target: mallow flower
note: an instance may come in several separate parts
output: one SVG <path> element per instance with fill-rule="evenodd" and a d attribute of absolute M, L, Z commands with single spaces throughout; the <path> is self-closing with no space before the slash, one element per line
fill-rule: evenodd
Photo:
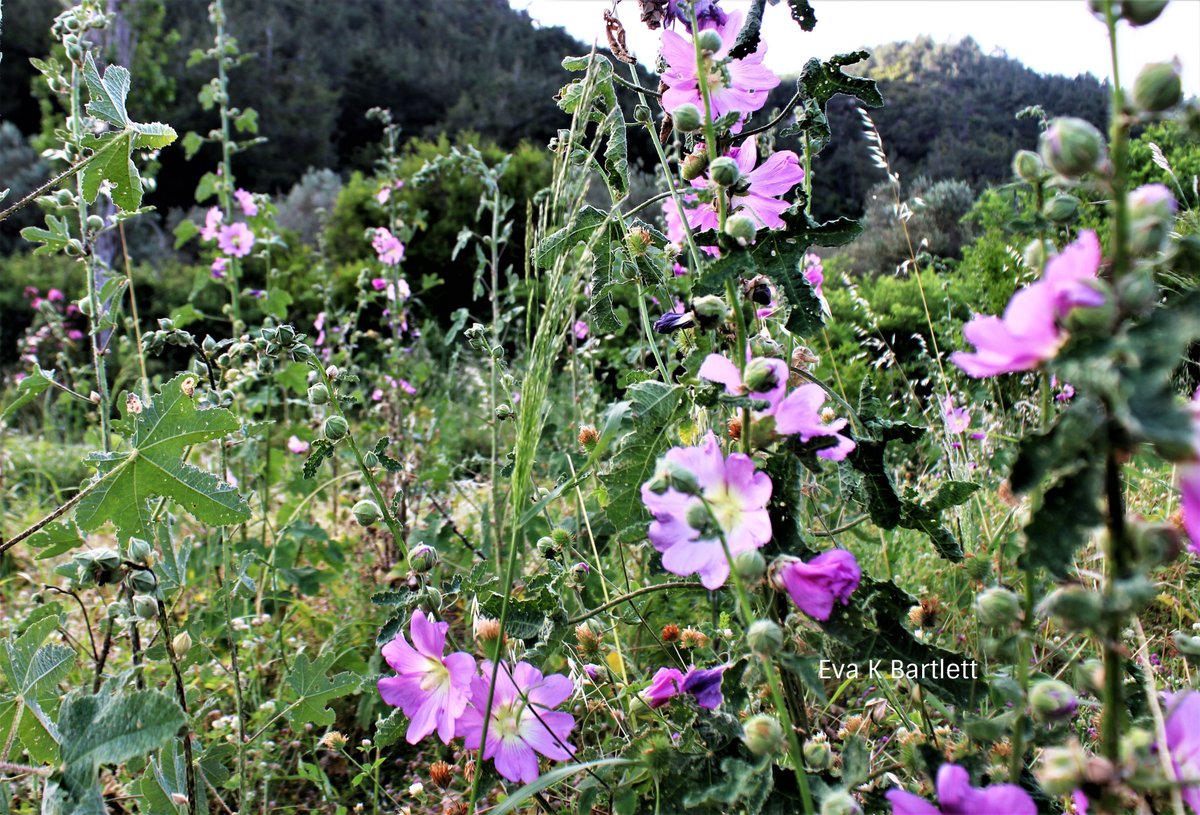
<path fill-rule="evenodd" d="M 1166 739 L 1176 777 L 1183 785 L 1181 792 L 1183 799 L 1195 813 L 1200 813 L 1200 727 L 1200 691 L 1185 691 L 1168 695 L 1165 706 L 1167 717 L 1165 725 Z"/>
<path fill-rule="evenodd" d="M 650 708 L 655 709 L 661 707 L 677 696 L 687 693 L 693 696 L 698 706 L 711 710 L 719 707 L 723 701 L 721 686 L 724 672 L 727 666 L 722 665 L 712 669 L 698 669 L 693 666 L 685 673 L 676 668 L 666 667 L 658 669 L 652 678 L 650 684 L 640 695 Z"/>
<path fill-rule="evenodd" d="M 1068 337 L 1060 324 L 1073 308 L 1102 306 L 1106 300 L 1104 294 L 1090 283 L 1096 279 L 1101 257 L 1099 241 L 1093 231 L 1081 231 L 1077 240 L 1049 261 L 1042 278 L 1017 292 L 1006 307 L 1003 317 L 977 315 L 963 327 L 964 338 L 977 348 L 974 352 L 955 352 L 951 360 L 969 375 L 978 378 L 1034 369 L 1057 354 Z"/>
<path fill-rule="evenodd" d="M 242 210 L 243 214 L 247 217 L 253 217 L 257 215 L 259 210 L 252 193 L 244 189 L 237 189 L 234 193 L 234 197 Z"/>
<path fill-rule="evenodd" d="M 660 459 L 658 474 L 641 487 L 642 500 L 654 519 L 649 528 L 649 540 L 663 556 L 663 569 L 680 576 L 699 574 L 702 585 L 711 590 L 721 587 L 729 576 L 730 566 L 725 547 L 729 549 L 729 557 L 762 547 L 771 539 L 771 525 L 766 506 L 772 492 L 772 483 L 768 475 L 757 471 L 751 457 L 739 453 L 723 456 L 716 435 L 709 432 L 698 447 L 674 447 Z"/>
<path fill-rule="evenodd" d="M 447 622 L 431 622 L 420 609 L 412 615 L 410 626 L 411 646 L 402 633 L 382 648 L 383 656 L 397 675 L 380 679 L 377 686 L 385 703 L 401 708 L 410 721 L 405 740 L 414 745 L 435 730 L 446 745 L 456 734 L 456 722 L 464 715 L 476 673 L 474 657 L 464 651 L 443 656 L 448 628 Z"/>
<path fill-rule="evenodd" d="M 501 662 L 497 673 L 483 760 L 494 759 L 497 772 L 511 782 L 531 783 L 539 776 L 537 754 L 559 761 L 571 759 L 576 749 L 567 741 L 576 721 L 570 714 L 553 710 L 573 694 L 574 684 L 563 674 L 544 675 L 528 662 L 519 662 L 511 671 L 506 663 Z M 459 721 L 458 730 L 467 749 L 480 748 L 493 663 L 485 660 L 481 666 L 483 672 L 472 679 L 470 704 Z"/>
<path fill-rule="evenodd" d="M 948 763 L 941 765 L 937 777 L 937 788 L 938 806 L 933 805 L 916 795 L 900 789 L 891 789 L 885 794 L 892 806 L 893 815 L 982 815 L 986 813 L 1002 813 L 1006 815 L 1037 815 L 1037 808 L 1031 797 L 1017 785 L 1003 784 L 982 788 L 971 787 L 968 770 L 956 765 Z"/>
<path fill-rule="evenodd" d="M 767 407 L 754 413 L 755 421 L 771 418 L 774 423 L 774 432 L 782 436 L 798 435 L 803 443 L 821 437 L 833 438 L 834 444 L 818 451 L 817 456 L 836 461 L 844 460 L 855 448 L 855 442 L 839 432 L 847 425 L 847 419 L 839 418 L 825 421 L 823 407 L 827 397 L 823 389 L 814 383 L 802 385 L 788 392 L 787 387 L 789 372 L 787 364 L 780 359 L 761 357 L 750 360 L 746 370 L 747 382 L 743 382 L 742 375 L 735 364 L 726 357 L 714 353 L 706 357 L 698 372 L 700 378 L 724 385 L 726 392 L 735 395 L 747 395 L 751 398 L 767 402 Z"/>
<path fill-rule="evenodd" d="M 963 433 L 969 428 L 971 421 L 971 414 L 969 409 L 965 407 L 956 407 L 952 396 L 948 395 L 942 400 L 943 416 L 947 433 L 953 435 L 959 435 Z"/>
<path fill-rule="evenodd" d="M 1189 538 L 1191 550 L 1200 556 L 1200 388 L 1195 393 L 1190 404 L 1193 416 L 1193 431 L 1195 454 L 1195 460 L 1179 467 L 1179 483 L 1181 492 L 1183 521 Z"/>
<path fill-rule="evenodd" d="M 807 562 L 794 558 L 780 558 L 773 570 L 773 579 L 776 585 L 786 590 L 793 601 L 802 612 L 815 619 L 825 621 L 831 616 L 835 600 L 845 606 L 861 579 L 861 569 L 852 553 L 841 548 L 824 552 Z"/>
<path fill-rule="evenodd" d="M 762 64 L 766 53 L 766 44 L 763 39 L 755 52 L 741 59 L 730 59 L 729 53 L 742 26 L 743 14 L 737 10 L 729 13 L 722 22 L 701 26 L 707 30 L 715 30 L 723 43 L 716 52 L 702 56 L 712 116 L 714 120 L 730 112 L 751 113 L 760 109 L 766 104 L 769 91 L 779 85 L 780 79 Z M 706 108 L 701 92 L 696 50 L 693 40 L 684 37 L 674 31 L 663 32 L 661 54 L 667 66 L 660 79 L 667 88 L 663 93 L 662 104 L 665 110 L 672 111 L 685 104 L 690 104 L 702 111 Z"/>
<path fill-rule="evenodd" d="M 379 227 L 375 229 L 372 245 L 377 254 L 378 259 L 385 265 L 392 266 L 398 265 L 404 258 L 405 248 L 401 241 L 386 228 Z"/>
<path fill-rule="evenodd" d="M 249 254 L 255 242 L 255 236 L 246 224 L 238 222 L 220 227 L 217 232 L 217 243 L 220 250 L 227 255 L 235 257 L 243 257 Z"/>
<path fill-rule="evenodd" d="M 204 226 L 200 229 L 200 235 L 203 240 L 208 241 L 216 240 L 223 220 L 223 213 L 219 207 L 214 206 L 207 209 Z"/>

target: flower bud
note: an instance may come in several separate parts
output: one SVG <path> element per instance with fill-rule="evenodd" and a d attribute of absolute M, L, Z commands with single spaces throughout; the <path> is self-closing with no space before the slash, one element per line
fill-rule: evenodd
<path fill-rule="evenodd" d="M 336 415 L 327 418 L 323 425 L 323 433 L 326 438 L 332 441 L 337 441 L 345 437 L 349 431 L 348 423 L 343 417 Z"/>
<path fill-rule="evenodd" d="M 698 150 L 690 154 L 683 160 L 681 170 L 682 179 L 690 181 L 700 177 L 704 173 L 708 166 L 708 158 L 707 153 L 703 150 Z"/>
<path fill-rule="evenodd" d="M 560 527 L 556 527 L 551 531 L 550 536 L 557 546 L 564 548 L 570 545 L 572 539 L 572 535 L 567 529 Z"/>
<path fill-rule="evenodd" d="M 674 109 L 671 113 L 672 118 L 675 128 L 681 132 L 686 133 L 691 133 L 700 129 L 703 124 L 701 113 L 695 105 L 689 103 L 685 103 Z"/>
<path fill-rule="evenodd" d="M 1196 664 L 1200 659 L 1200 636 L 1189 635 L 1182 631 L 1176 631 L 1173 635 L 1173 639 L 1177 649 L 1189 662 Z"/>
<path fill-rule="evenodd" d="M 750 752 L 757 756 L 779 753 L 784 749 L 785 742 L 782 727 L 775 718 L 765 714 L 757 714 L 746 721 L 743 727 L 743 740 Z"/>
<path fill-rule="evenodd" d="M 714 520 L 708 507 L 704 503 L 697 502 L 688 508 L 685 517 L 687 524 L 695 530 L 700 531 L 705 530 L 714 524 Z"/>
<path fill-rule="evenodd" d="M 696 298 L 692 303 L 692 310 L 701 328 L 706 329 L 713 329 L 728 318 L 730 311 L 728 306 L 723 298 L 715 295 L 706 295 Z"/>
<path fill-rule="evenodd" d="M 316 383 L 308 388 L 308 399 L 311 404 L 318 405 L 322 405 L 327 404 L 330 400 L 330 391 L 324 383 Z"/>
<path fill-rule="evenodd" d="M 581 425 L 579 429 L 577 440 L 581 448 L 586 452 L 592 452 L 595 448 L 600 438 L 600 434 L 596 427 L 592 425 Z"/>
<path fill-rule="evenodd" d="M 1096 168 L 1104 154 L 1104 140 L 1102 134 L 1090 123 L 1082 119 L 1071 117 L 1061 117 L 1054 120 L 1041 137 L 1041 155 L 1045 162 L 1058 174 L 1071 178 L 1080 176 Z"/>
<path fill-rule="evenodd" d="M 93 214 L 87 217 L 86 224 L 88 229 L 94 232 L 102 229 L 104 225 L 104 221 L 101 216 Z"/>
<path fill-rule="evenodd" d="M 1014 155 L 1012 166 L 1014 174 L 1019 178 L 1031 184 L 1039 181 L 1045 173 L 1045 167 L 1037 153 L 1029 150 L 1020 150 Z"/>
<path fill-rule="evenodd" d="M 150 621 L 156 619 L 158 612 L 158 604 L 155 598 L 147 594 L 136 594 L 133 599 L 133 613 L 140 619 L 144 621 Z"/>
<path fill-rule="evenodd" d="M 368 468 L 373 470 L 380 466 L 379 457 L 372 451 L 367 451 L 363 456 L 364 463 Z"/>
<path fill-rule="evenodd" d="M 1085 771 L 1085 757 L 1078 745 L 1065 747 L 1048 747 L 1043 751 L 1041 763 L 1037 772 L 1037 776 L 1044 790 L 1052 796 L 1069 795 L 1081 785 Z"/>
<path fill-rule="evenodd" d="M 1071 686 L 1059 680 L 1043 680 L 1034 684 L 1029 693 L 1029 703 L 1035 717 L 1044 721 L 1056 721 L 1072 716 L 1078 707 L 1078 700 L 1074 690 Z"/>
<path fill-rule="evenodd" d="M 1079 199 L 1072 195 L 1066 194 L 1059 194 L 1045 202 L 1042 211 L 1043 217 L 1057 224 L 1067 223 L 1075 218 L 1078 212 Z"/>
<path fill-rule="evenodd" d="M 409 553 L 408 559 L 410 567 L 416 573 L 421 574 L 429 572 L 436 564 L 438 560 L 438 553 L 433 547 L 425 544 L 421 544 L 413 548 Z"/>
<path fill-rule="evenodd" d="M 722 48 L 724 44 L 720 34 L 712 28 L 702 30 L 696 37 L 696 43 L 702 52 L 713 54 L 719 52 Z"/>
<path fill-rule="evenodd" d="M 1002 587 L 992 587 L 978 594 L 975 603 L 975 608 L 980 624 L 988 628 L 1004 628 L 1017 621 L 1021 615 L 1021 606 L 1020 601 L 1016 594 Z"/>
<path fill-rule="evenodd" d="M 819 738 L 811 738 L 803 743 L 802 752 L 805 763 L 809 769 L 818 771 L 826 769 L 831 766 L 833 757 L 832 751 L 828 742 L 823 736 Z"/>
<path fill-rule="evenodd" d="M 634 111 L 634 120 L 643 124 L 650 124 L 653 120 L 653 116 L 652 112 L 648 106 L 643 104 L 636 104 Z"/>
<path fill-rule="evenodd" d="M 382 517 L 382 511 L 376 502 L 370 499 L 363 499 L 354 504 L 352 512 L 357 522 L 364 527 L 368 527 L 379 521 Z"/>
<path fill-rule="evenodd" d="M 129 560 L 147 565 L 153 554 L 153 549 L 150 543 L 143 539 L 139 538 L 130 538 L 128 545 Z"/>
<path fill-rule="evenodd" d="M 766 358 L 756 357 L 748 364 L 745 371 L 744 382 L 748 390 L 752 393 L 765 393 L 778 386 L 780 382 L 775 369 Z"/>
<path fill-rule="evenodd" d="M 512 407 L 506 403 L 503 403 L 496 407 L 494 414 L 497 420 L 504 421 L 514 416 Z"/>
<path fill-rule="evenodd" d="M 710 169 L 710 177 L 714 183 L 722 187 L 730 187 L 737 183 L 741 176 L 740 169 L 734 159 L 727 156 L 721 156 L 712 161 Z"/>
<path fill-rule="evenodd" d="M 766 562 L 758 548 L 741 552 L 734 557 L 734 568 L 736 572 L 744 581 L 751 582 L 759 580 L 766 572 Z"/>
<path fill-rule="evenodd" d="M 1152 272 L 1146 269 L 1136 269 L 1124 275 L 1117 281 L 1116 290 L 1116 297 L 1122 309 L 1127 312 L 1135 314 L 1146 313 L 1160 301 L 1162 294 Z"/>
<path fill-rule="evenodd" d="M 1102 605 L 1100 596 L 1078 584 L 1061 587 L 1053 592 L 1045 601 L 1045 606 L 1050 615 L 1057 619 L 1061 625 L 1071 630 L 1088 630 L 1101 619 Z"/>
<path fill-rule="evenodd" d="M 642 227 L 634 227 L 630 229 L 625 238 L 625 243 L 631 255 L 635 257 L 640 257 L 645 255 L 646 251 L 653 246 L 653 236 L 648 230 Z"/>
<path fill-rule="evenodd" d="M 1076 673 L 1078 680 L 1093 694 L 1100 695 L 1104 692 L 1105 682 L 1105 672 L 1104 663 L 1098 659 L 1088 659 L 1078 666 Z"/>
<path fill-rule="evenodd" d="M 157 579 L 153 572 L 149 570 L 132 570 L 127 579 L 129 585 L 135 592 L 145 594 L 152 594 L 157 588 Z"/>
<path fill-rule="evenodd" d="M 863 815 L 863 811 L 855 799 L 847 791 L 839 790 L 826 795 L 821 804 L 820 815 Z"/>
<path fill-rule="evenodd" d="M 1119 14 L 1134 27 L 1138 27 L 1149 24 L 1158 18 L 1167 4 L 1168 0 L 1121 0 L 1119 7 Z"/>
<path fill-rule="evenodd" d="M 183 657 L 190 649 L 192 645 L 192 639 L 190 633 L 185 630 L 175 635 L 172 641 L 172 649 L 177 657 Z"/>
<path fill-rule="evenodd" d="M 778 653 L 783 645 L 783 632 L 780 626 L 770 619 L 760 619 L 751 624 L 747 634 L 747 640 L 754 654 L 764 657 L 771 657 Z"/>
<path fill-rule="evenodd" d="M 672 311 L 663 315 L 656 320 L 653 326 L 655 332 L 662 334 L 669 334 L 679 330 L 693 327 L 696 323 L 695 316 L 691 311 L 681 313 Z"/>
<path fill-rule="evenodd" d="M 561 546 L 560 548 L 551 536 L 543 536 L 537 539 L 535 546 L 538 552 L 541 556 L 549 559 L 555 559 L 561 554 Z"/>
<path fill-rule="evenodd" d="M 1132 100 L 1136 107 L 1144 112 L 1157 113 L 1173 107 L 1182 100 L 1182 86 L 1178 64 L 1170 62 L 1148 64 L 1141 71 L 1135 80 L 1132 92 Z"/>
<path fill-rule="evenodd" d="M 1137 254 L 1146 255 L 1158 252 L 1161 248 L 1174 224 L 1177 205 L 1170 191 L 1163 184 L 1146 184 L 1130 192 L 1127 197 L 1129 216 L 1129 234 L 1130 250 Z"/>
<path fill-rule="evenodd" d="M 726 235 L 733 239 L 739 246 L 744 247 L 754 242 L 758 229 L 756 222 L 750 217 L 742 215 L 735 215 L 727 218 L 724 230 Z"/>

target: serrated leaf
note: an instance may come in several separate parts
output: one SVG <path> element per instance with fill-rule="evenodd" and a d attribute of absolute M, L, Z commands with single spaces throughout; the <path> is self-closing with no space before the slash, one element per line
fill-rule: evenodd
<path fill-rule="evenodd" d="M 328 653 L 311 662 L 306 654 L 298 655 L 286 680 L 287 686 L 300 697 L 293 703 L 288 718 L 294 729 L 310 722 L 320 726 L 327 726 L 333 723 L 336 714 L 326 706 L 331 700 L 356 692 L 360 684 L 359 678 L 349 671 L 339 673 L 330 678 L 325 675 L 337 656 L 332 653 Z"/>
<path fill-rule="evenodd" d="M 625 437 L 613 458 L 611 468 L 608 473 L 601 475 L 600 479 L 608 491 L 608 501 L 605 507 L 605 513 L 616 529 L 638 528 L 644 533 L 644 525 L 649 516 L 641 500 L 641 485 L 651 478 L 659 456 L 666 450 L 673 435 L 672 425 L 684 402 L 684 389 L 655 381 L 645 381 L 631 386 L 627 391 L 629 410 L 634 429 Z"/>
<path fill-rule="evenodd" d="M 126 109 L 126 101 L 130 88 L 130 72 L 119 64 L 107 67 L 102 77 L 99 73 L 93 56 L 89 52 L 84 65 L 84 79 L 88 88 L 90 101 L 86 105 L 87 113 L 123 130 L 130 120 Z"/>
<path fill-rule="evenodd" d="M 587 119 L 598 123 L 600 133 L 606 140 L 603 164 L 599 168 L 605 180 L 614 203 L 623 199 L 629 192 L 629 181 L 626 128 L 623 111 L 618 103 L 614 85 L 612 64 L 604 55 L 594 54 L 586 57 L 566 58 L 562 61 L 563 67 L 571 71 L 588 71 L 588 76 L 569 84 L 559 93 L 559 106 L 564 112 L 575 113 L 582 109 Z"/>
<path fill-rule="evenodd" d="M 52 558 L 83 545 L 84 541 L 79 531 L 72 523 L 50 523 L 29 537 L 26 542 L 29 547 L 39 550 L 35 558 L 39 560 Z"/>
<path fill-rule="evenodd" d="M 0 422 L 6 422 L 16 411 L 29 402 L 36 398 L 53 384 L 54 371 L 42 369 L 37 367 L 18 383 L 16 397 L 0 414 Z"/>
<path fill-rule="evenodd" d="M 400 709 L 396 707 L 384 718 L 378 719 L 375 724 L 375 734 L 373 740 L 374 744 L 380 748 L 389 747 L 399 742 L 404 736 L 409 720 Z"/>
<path fill-rule="evenodd" d="M 1042 567 L 1058 578 L 1065 578 L 1070 574 L 1076 550 L 1086 542 L 1091 531 L 1104 521 L 1097 498 L 1103 487 L 1102 463 L 1090 461 L 1074 472 L 1066 473 L 1045 491 L 1041 503 L 1024 529 L 1027 547 L 1020 560 L 1026 567 Z"/>
<path fill-rule="evenodd" d="M 250 516 L 248 505 L 233 487 L 222 480 L 183 461 L 185 448 L 207 441 L 217 440 L 239 429 L 241 424 L 232 413 L 222 408 L 196 409 L 192 399 L 184 390 L 185 381 L 195 382 L 196 376 L 182 373 L 164 385 L 148 404 L 143 405 L 140 413 L 130 413 L 128 401 L 124 407 L 127 423 L 132 426 L 129 451 L 91 454 L 86 460 L 97 468 L 93 491 L 78 504 L 75 517 L 80 528 L 90 532 L 111 519 L 122 539 L 134 536 L 151 540 L 149 498 L 164 495 L 174 500 L 200 522 L 215 525 L 226 525 L 247 521 Z"/>
<path fill-rule="evenodd" d="M 827 146 L 832 137 L 826 113 L 827 102 L 837 94 L 851 95 L 870 108 L 883 106 L 883 99 L 874 80 L 845 74 L 842 68 L 867 59 L 871 55 L 866 50 L 837 55 L 824 62 L 814 58 L 806 63 L 797 82 L 797 90 L 801 98 L 796 124 L 781 131 L 780 135 L 792 135 L 803 132 L 807 134 L 809 149 L 814 156 Z"/>
<path fill-rule="evenodd" d="M 1028 434 L 1022 439 L 1018 447 L 1018 454 L 1010 474 L 1010 484 L 1015 493 L 1026 493 L 1048 475 L 1063 471 L 1072 471 L 1078 469 L 1080 459 L 1086 457 L 1094 447 L 1097 436 L 1104 424 L 1105 417 L 1102 407 L 1094 400 L 1081 396 L 1059 415 L 1047 431 Z"/>
<path fill-rule="evenodd" d="M 27 227 L 21 230 L 21 237 L 30 242 L 41 244 L 32 253 L 36 255 L 55 254 L 60 253 L 71 239 L 70 229 L 66 219 L 51 215 L 47 215 L 46 222 L 48 229 L 37 227 Z"/>
<path fill-rule="evenodd" d="M 747 11 L 743 25 L 729 51 L 729 57 L 736 59 L 743 59 L 756 51 L 759 47 L 763 13 L 766 5 L 766 0 L 753 0 L 750 7 Z"/>
<path fill-rule="evenodd" d="M 815 12 L 810 4 L 809 0 L 786 0 L 791 13 L 792 19 L 796 21 L 804 31 L 810 32 L 814 29 L 817 22 Z"/>
<path fill-rule="evenodd" d="M 607 222 L 609 216 L 597 208 L 587 205 L 580 209 L 571 223 L 543 238 L 534 249 L 534 261 L 539 268 L 549 269 L 559 257 L 575 248 L 579 243 L 588 241 L 599 226 Z"/>
<path fill-rule="evenodd" d="M 314 478 L 321 464 L 325 459 L 334 456 L 335 445 L 327 439 L 318 439 L 312 442 L 309 455 L 304 462 L 302 473 L 305 480 Z"/>

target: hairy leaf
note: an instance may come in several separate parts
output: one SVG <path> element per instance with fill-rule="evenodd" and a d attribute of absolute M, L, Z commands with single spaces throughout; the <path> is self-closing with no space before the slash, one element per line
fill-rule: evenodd
<path fill-rule="evenodd" d="M 1021 562 L 1030 567 L 1043 567 L 1056 577 L 1064 578 L 1069 575 L 1076 550 L 1087 542 L 1088 534 L 1104 520 L 1097 500 L 1103 485 L 1102 463 L 1098 461 L 1086 461 L 1078 471 L 1066 473 L 1045 491 L 1042 502 L 1025 527 L 1027 546 Z"/>
<path fill-rule="evenodd" d="M 333 723 L 336 714 L 326 706 L 332 700 L 352 693 L 357 690 L 360 684 L 359 678 L 349 671 L 339 673 L 330 678 L 325 675 L 337 656 L 332 651 L 311 662 L 306 654 L 298 655 L 286 680 L 287 685 L 300 697 L 292 704 L 288 719 L 294 728 L 310 722 L 324 727 Z"/>
<path fill-rule="evenodd" d="M 815 58 L 808 61 L 803 68 L 797 86 L 800 102 L 796 124 L 782 130 L 781 135 L 807 134 L 810 152 L 815 155 L 825 148 L 831 140 L 832 136 L 826 112 L 827 103 L 837 94 L 851 95 L 870 108 L 883 106 L 883 99 L 874 80 L 845 74 L 842 68 L 867 59 L 871 55 L 865 50 L 835 56 L 824 62 Z"/>

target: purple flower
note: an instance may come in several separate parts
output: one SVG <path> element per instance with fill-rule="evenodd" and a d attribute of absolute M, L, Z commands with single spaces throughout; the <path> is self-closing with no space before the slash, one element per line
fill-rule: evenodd
<path fill-rule="evenodd" d="M 1006 815 L 1037 815 L 1037 807 L 1028 794 L 1018 786 L 1010 784 L 993 785 L 986 788 L 975 788 L 970 785 L 969 775 L 965 769 L 955 764 L 942 764 L 938 772 L 937 787 L 939 807 L 935 807 L 917 795 L 894 788 L 885 793 L 892 806 L 893 815 L 982 815 L 986 813 L 1002 813 Z"/>
<path fill-rule="evenodd" d="M 693 0 L 691 5 L 696 17 L 697 23 L 701 29 L 715 27 L 723 25 L 727 18 L 726 13 L 718 7 L 718 0 Z M 680 8 L 680 0 L 669 0 L 665 17 L 665 23 L 669 26 L 678 21 L 682 23 L 685 29 L 691 32 L 691 16 L 689 12 Z"/>
<path fill-rule="evenodd" d="M 576 749 L 566 741 L 576 723 L 570 714 L 553 710 L 574 693 L 574 683 L 561 673 L 545 676 L 528 662 L 521 662 L 510 672 L 508 664 L 501 662 L 497 674 L 483 759 L 494 759 L 496 770 L 508 781 L 530 783 L 539 776 L 537 754 L 559 761 L 570 759 Z M 482 738 L 482 731 L 493 664 L 484 660 L 481 674 L 472 679 L 470 704 L 458 722 L 458 734 L 462 735 L 466 749 L 479 749 Z"/>
<path fill-rule="evenodd" d="M 762 63 L 766 53 L 766 42 L 761 40 L 758 50 L 742 59 L 729 59 L 729 53 L 741 28 L 743 16 L 741 12 L 732 12 L 721 23 L 702 27 L 714 29 L 724 43 L 718 51 L 703 56 L 713 120 L 733 111 L 749 114 L 760 109 L 767 103 L 768 92 L 780 83 L 780 79 Z M 684 104 L 692 104 L 702 111 L 705 107 L 699 84 L 696 48 L 692 41 L 673 31 L 663 31 L 661 54 L 668 65 L 661 78 L 667 88 L 662 97 L 663 109 L 672 111 Z"/>
<path fill-rule="evenodd" d="M 739 453 L 724 457 L 716 437 L 710 432 L 699 447 L 672 448 L 660 461 L 660 467 L 682 473 L 693 482 L 694 489 L 686 492 L 660 482 L 659 476 L 641 486 L 642 500 L 655 519 L 649 527 L 649 540 L 663 555 L 663 569 L 680 576 L 699 574 L 702 585 L 711 590 L 723 586 L 730 573 L 729 557 L 764 546 L 771 538 L 771 525 L 766 506 L 773 490 L 769 475 L 757 471 L 751 457 Z"/>
<path fill-rule="evenodd" d="M 573 330 L 576 339 L 581 340 L 585 340 L 589 333 L 589 327 L 586 321 L 579 320 L 574 323 Z"/>
<path fill-rule="evenodd" d="M 457 721 L 466 711 L 473 678 L 477 678 L 474 659 L 469 653 L 459 652 L 443 657 L 448 624 L 444 622 L 431 623 L 420 609 L 413 614 L 410 626 L 411 647 L 402 633 L 382 648 L 384 657 L 397 676 L 380 679 L 377 684 L 383 700 L 388 704 L 399 707 L 411 719 L 406 735 L 407 742 L 414 745 L 436 729 L 442 741 L 448 744 L 455 735 Z"/>
<path fill-rule="evenodd" d="M 377 291 L 381 291 L 388 287 L 388 281 L 383 278 L 375 278 L 371 281 L 373 289 Z"/>
<path fill-rule="evenodd" d="M 783 436 L 798 435 L 803 442 L 822 437 L 832 438 L 835 443 L 818 451 L 816 455 L 829 460 L 842 461 L 856 448 L 854 441 L 838 432 L 847 425 L 847 419 L 826 417 L 822 406 L 827 398 L 823 389 L 815 384 L 805 384 L 787 393 L 788 367 L 782 360 L 763 357 L 753 360 L 753 364 L 770 370 L 774 384 L 767 390 L 749 393 L 749 397 L 768 402 L 768 408 L 754 413 L 755 421 L 772 418 L 775 432 Z M 743 383 L 741 373 L 731 360 L 719 354 L 709 354 L 697 373 L 702 378 L 725 385 L 726 393 L 737 395 L 747 394 L 748 386 Z"/>
<path fill-rule="evenodd" d="M 1179 467 L 1179 483 L 1181 494 L 1182 514 L 1185 529 L 1190 540 L 1190 549 L 1200 556 L 1200 389 L 1197 389 L 1190 403 L 1193 419 L 1193 445 L 1195 449 L 1195 460 Z"/>
<path fill-rule="evenodd" d="M 64 294 L 60 289 L 52 288 L 47 293 L 46 298 L 52 302 L 62 302 L 65 298 Z"/>
<path fill-rule="evenodd" d="M 241 208 L 243 213 L 247 217 L 253 217 L 258 214 L 259 209 L 251 193 L 243 189 L 237 189 L 234 193 L 234 197 Z"/>
<path fill-rule="evenodd" d="M 971 421 L 971 414 L 968 408 L 962 407 L 955 407 L 953 397 L 948 395 L 942 401 L 943 412 L 947 433 L 954 435 L 962 434 L 969 428 Z"/>
<path fill-rule="evenodd" d="M 211 265 L 211 274 L 214 279 L 225 279 L 228 265 L 228 259 L 222 256 L 214 259 Z"/>
<path fill-rule="evenodd" d="M 757 156 L 756 138 L 751 138 L 739 146 L 731 148 L 726 155 L 734 160 L 740 170 L 742 179 L 729 201 L 730 214 L 748 215 L 760 228 L 779 229 L 787 226 L 781 216 L 792 204 L 779 198 L 803 180 L 804 172 L 795 153 L 787 150 L 775 152 L 756 168 Z M 703 203 L 699 194 L 683 195 L 684 204 L 694 204 L 683 208 L 683 215 L 673 199 L 667 199 L 663 204 L 668 240 L 682 246 L 687 236 L 681 219 L 686 217 L 688 225 L 695 231 L 716 230 L 719 225 L 719 215 L 715 199 Z M 708 177 L 704 176 L 691 182 L 694 189 L 707 191 L 714 189 Z"/>
<path fill-rule="evenodd" d="M 783 559 L 783 565 L 775 572 L 775 582 L 784 588 L 801 611 L 816 620 L 827 620 L 831 615 L 835 599 L 845 605 L 861 580 L 861 570 L 853 554 L 845 550 L 835 549 L 820 554 L 806 563 L 798 559 Z"/>
<path fill-rule="evenodd" d="M 255 242 L 255 237 L 251 230 L 243 223 L 239 222 L 225 226 L 221 226 L 217 233 L 217 241 L 219 249 L 226 254 L 235 257 L 243 257 L 249 254 Z"/>
<path fill-rule="evenodd" d="M 381 227 L 375 229 L 372 245 L 377 254 L 378 258 L 384 265 L 393 266 L 397 265 L 404 259 L 405 247 L 388 229 Z"/>
<path fill-rule="evenodd" d="M 693 327 L 695 324 L 694 315 L 690 312 L 685 312 L 681 313 L 672 311 L 664 314 L 655 321 L 653 328 L 658 333 L 665 334 L 669 334 L 682 329 Z"/>
<path fill-rule="evenodd" d="M 291 453 L 299 455 L 307 452 L 310 448 L 309 443 L 300 439 L 297 435 L 291 435 L 286 444 L 288 449 Z"/>
<path fill-rule="evenodd" d="M 1167 743 L 1177 779 L 1183 783 L 1182 796 L 1194 812 L 1200 813 L 1200 727 L 1200 692 L 1187 691 L 1168 695 L 1166 701 L 1167 717 L 1165 725 Z"/>
<path fill-rule="evenodd" d="M 1095 233 L 1084 230 L 1076 241 L 1050 260 L 1041 279 L 1017 292 L 1006 307 L 1003 318 L 978 315 L 965 325 L 963 331 L 965 339 L 977 348 L 975 352 L 955 352 L 951 360 L 972 377 L 978 378 L 1033 369 L 1055 356 L 1067 337 L 1060 327 L 1060 322 L 1074 308 L 1103 306 L 1105 296 L 1088 282 L 1095 279 L 1100 260 L 1100 245 Z"/>
<path fill-rule="evenodd" d="M 686 674 L 675 668 L 665 667 L 658 669 L 652 678 L 650 685 L 639 694 L 650 708 L 656 709 L 666 704 L 675 697 L 684 693 L 692 695 L 699 706 L 710 710 L 718 708 L 723 702 L 721 688 L 723 673 L 727 666 L 722 665 L 715 668 L 705 669 L 689 668 Z"/>

